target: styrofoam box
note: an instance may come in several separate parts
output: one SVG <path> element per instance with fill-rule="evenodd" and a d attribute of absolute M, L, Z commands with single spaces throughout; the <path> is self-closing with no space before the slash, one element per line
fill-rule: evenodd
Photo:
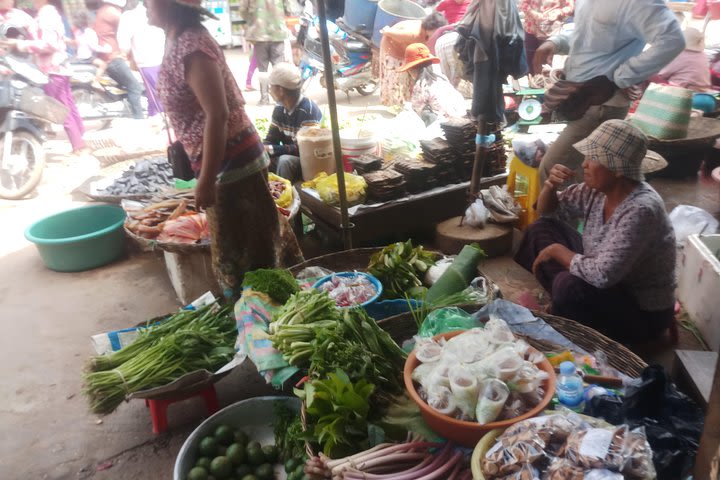
<path fill-rule="evenodd" d="M 720 235 L 699 235 L 695 234 L 688 237 L 682 254 L 678 280 L 679 284 L 678 293 L 679 299 L 711 349 L 715 351 L 720 351 L 720 262 L 715 254 L 720 250 Z"/>
<path fill-rule="evenodd" d="M 186 304 L 207 291 L 219 291 L 219 287 L 215 276 L 212 269 L 212 261 L 209 251 L 201 251 L 193 253 L 178 253 L 163 251 L 167 270 L 172 285 L 178 298 L 182 304 Z"/>

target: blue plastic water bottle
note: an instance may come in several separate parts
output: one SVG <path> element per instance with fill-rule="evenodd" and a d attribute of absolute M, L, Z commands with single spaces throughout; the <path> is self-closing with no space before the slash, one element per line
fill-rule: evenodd
<path fill-rule="evenodd" d="M 560 374 L 557 380 L 557 395 L 560 403 L 569 408 L 578 411 L 582 410 L 582 406 L 584 390 L 583 381 L 580 375 L 576 374 L 576 367 L 573 362 L 565 361 L 560 364 Z"/>

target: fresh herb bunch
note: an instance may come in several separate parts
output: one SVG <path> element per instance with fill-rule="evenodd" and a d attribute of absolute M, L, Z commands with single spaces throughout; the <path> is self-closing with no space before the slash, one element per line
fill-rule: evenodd
<path fill-rule="evenodd" d="M 361 308 L 344 311 L 342 320 L 333 328 L 326 328 L 318 332 L 313 343 L 313 353 L 310 360 L 310 371 L 313 376 L 322 378 L 339 369 L 343 369 L 353 382 L 364 378 L 378 387 L 372 403 L 386 404 L 390 397 L 403 391 L 402 371 L 406 356 L 404 352 L 385 331 L 378 327 L 375 321 Z"/>
<path fill-rule="evenodd" d="M 305 384 L 305 397 L 308 413 L 312 421 L 308 423 L 313 425 L 312 436 L 320 446 L 324 454 L 332 458 L 338 458 L 355 452 L 365 450 L 368 446 L 368 415 L 370 411 L 370 398 L 375 389 L 374 385 L 363 379 L 353 383 L 345 372 L 338 370 L 326 379 L 314 380 Z"/>
<path fill-rule="evenodd" d="M 267 294 L 272 299 L 280 304 L 285 304 L 293 294 L 298 293 L 300 290 L 296 280 L 288 270 L 284 269 L 259 269 L 245 274 L 242 286 Z"/>
<path fill-rule="evenodd" d="M 367 271 L 379 279 L 383 286 L 383 298 L 396 299 L 409 297 L 416 298 L 420 297 L 426 292 L 422 280 L 427 270 L 436 263 L 436 254 L 425 251 L 422 246 L 414 247 L 409 239 L 407 242 L 400 242 L 389 245 L 372 256 Z"/>
<path fill-rule="evenodd" d="M 281 460 L 285 461 L 291 458 L 301 458 L 305 457 L 305 434 L 299 414 L 289 409 L 286 405 L 281 402 L 276 402 L 274 407 L 276 420 L 274 426 L 275 444 L 279 451 Z"/>

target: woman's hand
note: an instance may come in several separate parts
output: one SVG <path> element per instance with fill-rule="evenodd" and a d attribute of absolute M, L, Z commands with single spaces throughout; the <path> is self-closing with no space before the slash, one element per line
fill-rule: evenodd
<path fill-rule="evenodd" d="M 213 179 L 209 181 L 198 181 L 195 190 L 195 199 L 197 210 L 203 210 L 213 206 L 215 204 L 216 196 L 216 185 Z"/>
<path fill-rule="evenodd" d="M 550 41 L 546 41 L 537 48 L 533 60 L 533 66 L 536 72 L 542 72 L 543 66 L 544 64 L 551 65 L 555 54 L 557 49 L 556 45 Z"/>
<path fill-rule="evenodd" d="M 545 182 L 546 186 L 553 188 L 557 190 L 559 188 L 574 177 L 574 171 L 567 167 L 563 165 L 559 164 L 555 164 L 551 169 Z"/>
<path fill-rule="evenodd" d="M 559 243 L 554 243 L 540 251 L 532 266 L 532 272 L 535 276 L 539 266 L 544 263 L 552 260 L 558 262 L 561 266 L 567 270 L 569 270 L 572 260 L 576 253 Z"/>

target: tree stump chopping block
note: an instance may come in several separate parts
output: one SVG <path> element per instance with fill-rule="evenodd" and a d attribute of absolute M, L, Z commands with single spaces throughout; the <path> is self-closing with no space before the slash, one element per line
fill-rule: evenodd
<path fill-rule="evenodd" d="M 472 227 L 461 223 L 462 217 L 458 216 L 439 223 L 436 227 L 436 242 L 437 248 L 447 255 L 457 254 L 465 245 L 476 243 L 483 249 L 489 258 L 501 256 L 510 252 L 512 247 L 513 230 L 512 226 L 489 223 L 481 228 Z"/>

